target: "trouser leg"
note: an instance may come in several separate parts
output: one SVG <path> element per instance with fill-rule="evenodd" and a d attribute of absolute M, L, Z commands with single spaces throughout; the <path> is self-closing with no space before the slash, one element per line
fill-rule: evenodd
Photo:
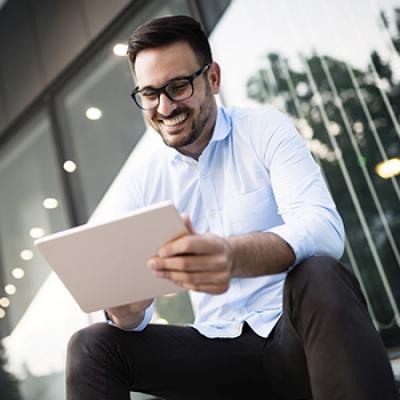
<path fill-rule="evenodd" d="M 294 329 L 303 346 L 314 400 L 375 400 L 380 399 L 391 400 L 397 399 L 393 374 L 384 346 L 368 314 L 366 304 L 358 283 L 351 273 L 330 257 L 314 257 L 305 261 L 289 273 L 285 284 L 283 330 Z"/>
<path fill-rule="evenodd" d="M 67 368 L 67 400 L 129 400 L 129 390 L 151 393 L 168 399 L 215 400 L 251 398 L 297 400 L 311 398 L 311 390 L 314 400 L 359 400 L 396 399 L 393 375 L 381 340 L 369 318 L 363 297 L 356 281 L 349 272 L 329 257 L 314 257 L 302 263 L 289 273 L 285 284 L 283 314 L 271 337 L 264 339 L 256 335 L 247 327 L 238 339 L 207 339 L 192 328 L 150 325 L 142 333 L 125 332 L 105 324 L 97 324 L 87 328 L 74 335 L 69 346 Z"/>
<path fill-rule="evenodd" d="M 246 326 L 241 336 L 235 339 L 209 339 L 201 335 L 193 328 L 157 325 L 149 325 L 143 332 L 125 332 L 101 322 L 80 331 L 72 337 L 69 347 L 67 365 L 67 400 L 129 400 L 129 390 L 148 393 L 167 399 L 194 400 L 230 400 L 252 398 L 261 393 L 267 393 L 262 366 L 262 350 L 265 339 L 258 336 Z"/>

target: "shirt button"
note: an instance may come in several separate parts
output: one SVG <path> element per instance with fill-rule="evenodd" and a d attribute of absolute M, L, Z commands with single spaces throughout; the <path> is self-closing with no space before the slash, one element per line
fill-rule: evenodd
<path fill-rule="evenodd" d="M 205 179 L 207 175 L 206 172 L 201 172 L 201 175 L 200 175 L 202 179 Z"/>

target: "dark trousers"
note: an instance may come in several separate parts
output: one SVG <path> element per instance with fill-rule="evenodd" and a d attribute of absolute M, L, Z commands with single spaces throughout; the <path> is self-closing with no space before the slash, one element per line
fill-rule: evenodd
<path fill-rule="evenodd" d="M 393 373 L 382 342 L 369 317 L 363 296 L 356 280 L 345 268 L 329 257 L 313 257 L 303 262 L 287 275 L 284 291 L 283 315 L 269 337 L 265 339 L 257 335 L 246 325 L 241 336 L 235 339 L 210 339 L 200 335 L 194 328 L 163 325 L 150 325 L 141 332 L 126 332 L 103 323 L 95 324 L 76 333 L 69 343 L 67 362 L 67 400 L 129 400 L 129 391 L 147 392 L 166 399 L 204 400 L 245 399 L 384 400 L 397 399 Z"/>

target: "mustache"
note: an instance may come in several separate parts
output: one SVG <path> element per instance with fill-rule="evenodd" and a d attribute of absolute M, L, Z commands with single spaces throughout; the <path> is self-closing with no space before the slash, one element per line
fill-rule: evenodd
<path fill-rule="evenodd" d="M 160 119 L 166 119 L 173 118 L 183 113 L 184 112 L 189 114 L 190 113 L 190 109 L 186 107 L 179 107 L 171 112 L 170 114 L 166 115 L 161 114 L 157 113 L 155 116 L 155 118 Z"/>

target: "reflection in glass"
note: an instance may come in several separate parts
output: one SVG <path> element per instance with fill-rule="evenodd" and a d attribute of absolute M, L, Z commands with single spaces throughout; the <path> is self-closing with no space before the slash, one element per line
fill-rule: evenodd
<path fill-rule="evenodd" d="M 23 269 L 21 268 L 16 268 L 12 270 L 12 274 L 14 278 L 20 280 L 18 279 L 22 279 L 25 275 L 25 273 Z"/>
<path fill-rule="evenodd" d="M 129 102 L 129 90 L 133 85 L 126 57 L 117 57 L 106 47 L 66 88 L 61 94 L 58 102 L 63 129 L 68 136 L 68 141 L 72 152 L 67 156 L 79 166 L 70 179 L 79 180 L 82 191 L 83 202 L 78 200 L 83 214 L 90 215 L 94 210 L 126 159 L 144 132 L 145 128 L 141 114 Z"/>
<path fill-rule="evenodd" d="M 71 173 L 75 171 L 77 167 L 75 163 L 73 161 L 69 160 L 64 162 L 63 167 L 65 171 Z"/>
<path fill-rule="evenodd" d="M 376 165 L 376 172 L 379 177 L 386 179 L 392 178 L 400 174 L 400 158 L 391 158 L 393 159 L 383 161 Z"/>
<path fill-rule="evenodd" d="M 5 293 L 7 293 L 9 295 L 14 295 L 16 293 L 16 289 L 15 285 L 11 284 L 7 284 L 9 285 L 6 285 L 4 289 Z"/>
<path fill-rule="evenodd" d="M 375 172 L 375 167 L 380 161 L 398 157 L 400 153 L 400 127 L 399 123 L 400 83 L 399 65 L 400 35 L 400 15 L 398 2 L 392 0 L 368 2 L 357 0 L 351 2 L 306 0 L 300 3 L 287 0 L 272 2 L 253 1 L 253 9 L 243 0 L 236 0 L 217 28 L 214 40 L 215 58 L 222 64 L 224 97 L 228 103 L 256 105 L 271 104 L 290 116 L 320 165 L 345 223 L 347 238 L 344 261 L 356 274 L 367 297 L 368 305 L 376 326 L 384 332 L 399 332 L 400 322 L 400 222 L 397 217 L 400 199 L 399 178 L 380 179 Z M 239 50 L 246 63 L 235 63 Z M 265 41 L 253 41 L 253 36 L 269 38 Z M 231 49 L 226 43 L 236 43 Z M 240 25 L 240 30 L 231 28 Z"/>
<path fill-rule="evenodd" d="M 89 107 L 86 111 L 85 116 L 86 114 L 87 119 L 95 121 L 96 120 L 100 119 L 102 116 L 102 112 L 99 108 L 95 107 Z"/>
<path fill-rule="evenodd" d="M 36 239 L 42 237 L 44 234 L 44 229 L 39 227 L 35 227 L 30 230 L 30 236 L 34 239 Z"/>
<path fill-rule="evenodd" d="M 45 278 L 49 272 L 48 267 L 34 253 L 32 249 L 32 239 L 42 236 L 45 231 L 50 233 L 67 227 L 63 206 L 50 213 L 42 207 L 42 200 L 46 199 L 43 205 L 47 207 L 54 207 L 58 202 L 53 198 L 48 198 L 47 194 L 52 193 L 61 199 L 61 194 L 56 166 L 56 161 L 52 141 L 49 123 L 44 115 L 39 115 L 25 126 L 0 152 L 0 179 L 2 186 L 0 193 L 0 218 L 2 222 L 0 229 L 1 258 L 0 263 L 3 267 L 3 275 L 5 279 L 13 276 L 12 270 L 19 277 L 24 273 L 20 271 L 21 259 L 27 265 L 32 273 L 15 283 L 17 292 L 14 296 L 8 319 L 11 331 L 21 317 Z M 11 282 L 4 282 L 5 285 Z"/>
<path fill-rule="evenodd" d="M 128 47 L 126 44 L 118 43 L 113 48 L 113 53 L 117 56 L 124 57 L 122 56 L 127 56 L 127 53 Z"/>
<path fill-rule="evenodd" d="M 0 306 L 4 308 L 6 308 L 10 305 L 10 301 L 7 297 L 4 297 L 0 298 Z"/>
<path fill-rule="evenodd" d="M 20 256 L 22 260 L 27 261 L 31 260 L 33 257 L 34 256 L 32 251 L 28 249 L 25 249 L 20 252 Z"/>
<path fill-rule="evenodd" d="M 49 209 L 54 209 L 58 207 L 58 200 L 54 198 L 46 198 L 43 202 L 43 204 L 44 208 Z"/>
<path fill-rule="evenodd" d="M 14 369 L 19 369 L 26 372 L 17 376 L 21 379 L 20 389 L 24 399 L 33 399 L 35 393 L 41 393 L 40 398 L 46 400 L 46 389 L 41 386 L 42 382 L 30 376 L 31 371 L 27 364 L 27 360 L 36 346 L 32 345 L 22 354 L 18 354 L 18 348 L 29 339 L 32 344 L 36 338 L 32 334 L 33 324 L 21 329 L 21 323 L 32 301 L 50 272 L 49 268 L 33 249 L 33 239 L 43 236 L 44 232 L 50 233 L 64 229 L 68 226 L 63 205 L 55 156 L 49 122 L 44 114 L 40 114 L 26 125 L 0 150 L 0 180 L 2 187 L 0 195 L 0 284 L 1 307 L 6 307 L 8 301 L 7 313 L 0 311 L 3 317 L 0 323 L 0 337 L 7 336 L 3 343 L 16 341 L 16 331 L 19 330 L 20 344 L 15 347 L 7 347 L 7 358 Z M 45 325 L 49 315 L 40 315 L 43 319 L 37 322 Z M 50 346 L 46 351 L 51 355 L 59 349 Z M 49 370 L 49 379 L 55 378 Z M 49 193 L 61 200 L 50 198 Z M 5 295 L 12 296 L 9 300 Z M 24 268 L 20 268 L 23 261 Z"/>
<path fill-rule="evenodd" d="M 107 190 L 129 155 L 134 148 L 145 131 L 145 124 L 140 110 L 132 104 L 129 94 L 135 86 L 127 57 L 116 56 L 117 53 L 125 56 L 127 39 L 137 26 L 150 18 L 171 14 L 190 14 L 184 1 L 177 0 L 147 2 L 141 12 L 98 53 L 80 72 L 74 79 L 60 94 L 57 99 L 58 114 L 61 121 L 62 129 L 68 139 L 69 156 L 80 168 L 70 177 L 82 190 L 81 197 L 78 201 L 83 211 L 81 213 L 90 216 Z"/>

